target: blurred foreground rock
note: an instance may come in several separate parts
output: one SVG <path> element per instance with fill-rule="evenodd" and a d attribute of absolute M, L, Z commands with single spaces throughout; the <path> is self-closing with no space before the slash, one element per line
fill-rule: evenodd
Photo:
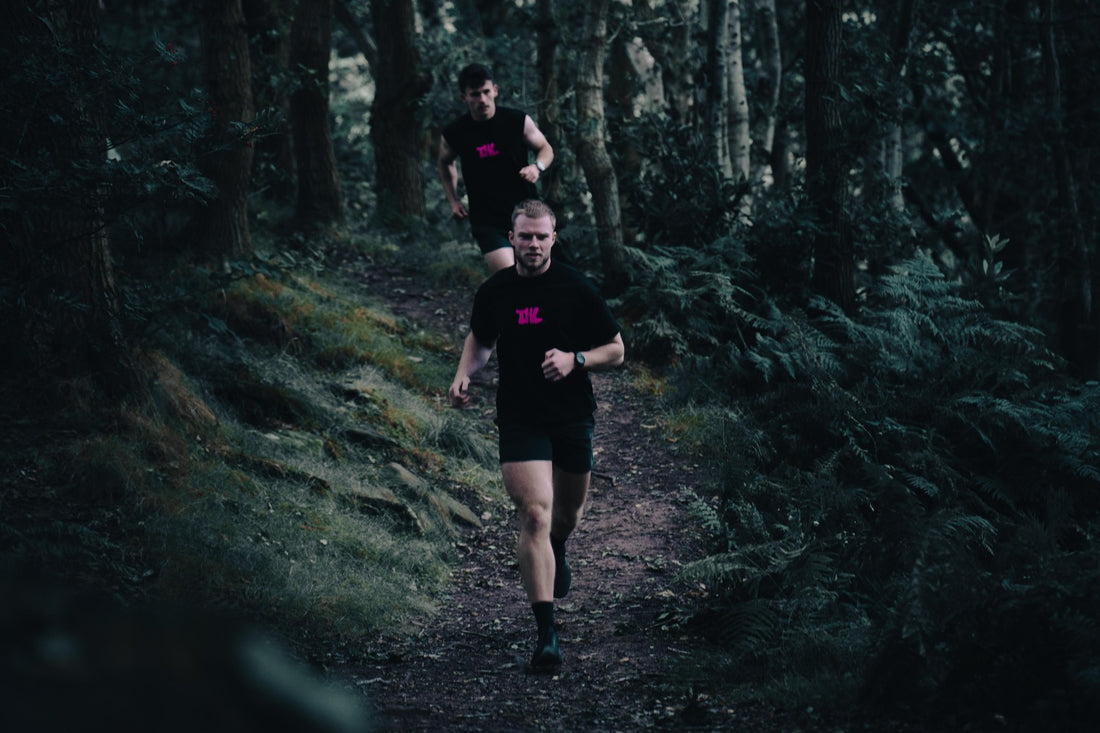
<path fill-rule="evenodd" d="M 182 608 L 124 609 L 108 598 L 76 598 L 62 590 L 0 577 L 0 730 L 9 733 L 88 730 L 157 732 L 298 731 L 321 733 L 360 733 L 372 730 L 370 710 L 360 695 L 324 682 L 306 666 L 295 662 L 279 642 L 246 623 L 212 613 Z"/>

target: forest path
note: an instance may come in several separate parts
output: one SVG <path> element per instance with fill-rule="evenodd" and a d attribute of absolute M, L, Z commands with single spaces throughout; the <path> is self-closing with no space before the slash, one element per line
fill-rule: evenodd
<path fill-rule="evenodd" d="M 364 641 L 361 660 L 334 671 L 350 678 L 374 705 L 381 730 L 512 731 L 618 731 L 660 728 L 682 730 L 798 730 L 798 726 L 769 708 L 753 704 L 732 709 L 692 690 L 692 682 L 676 673 L 677 666 L 696 657 L 702 641 L 662 628 L 661 618 L 674 600 L 673 577 L 681 565 L 700 556 L 700 537 L 681 490 L 699 488 L 706 470 L 674 451 L 657 426 L 651 398 L 638 394 L 627 369 L 592 375 L 598 403 L 594 444 L 596 466 L 585 516 L 567 545 L 574 578 L 571 593 L 555 605 L 565 663 L 555 675 L 535 675 L 524 672 L 534 644 L 534 620 L 521 588 L 515 557 L 515 527 L 512 512 L 495 512 L 480 530 L 465 530 L 456 547 L 463 559 L 450 594 L 437 616 L 421 621 L 417 632 Z M 375 296 L 384 299 L 396 313 L 460 343 L 473 293 L 425 289 L 412 274 L 373 271 L 363 274 Z M 491 422 L 495 388 L 492 371 L 495 358 L 470 387 L 478 410 Z"/>

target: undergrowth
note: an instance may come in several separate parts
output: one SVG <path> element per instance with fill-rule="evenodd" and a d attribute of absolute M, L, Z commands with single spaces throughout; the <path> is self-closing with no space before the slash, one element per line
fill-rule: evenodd
<path fill-rule="evenodd" d="M 274 626 L 349 637 L 389 632 L 432 610 L 450 580 L 452 541 L 459 523 L 505 509 L 491 437 L 482 435 L 466 414 L 445 408 L 440 396 L 451 378 L 455 347 L 405 323 L 332 269 L 289 266 L 282 255 L 261 255 L 225 274 L 185 264 L 174 267 L 175 281 L 152 294 L 139 292 L 142 311 L 157 318 L 146 334 L 141 366 L 149 384 L 148 400 L 113 406 L 87 384 L 71 388 L 81 399 L 62 414 L 27 409 L 22 440 L 5 456 L 5 474 L 34 477 L 19 493 L 9 493 L 0 529 L 5 575 L 61 578 L 73 589 L 115 596 L 127 603 L 157 600 L 232 611 Z"/>
<path fill-rule="evenodd" d="M 1037 330 L 994 318 L 922 254 L 900 262 L 870 287 L 860 316 L 848 317 L 826 302 L 810 301 L 808 310 L 775 305 L 730 281 L 721 297 L 706 297 L 713 281 L 696 274 L 710 255 L 677 250 L 665 260 L 650 257 L 649 309 L 634 319 L 637 348 L 651 347 L 673 356 L 670 393 L 678 406 L 665 420 L 685 450 L 710 457 L 716 478 L 711 492 L 693 498 L 697 520 L 712 538 L 711 554 L 683 570 L 699 601 L 681 608 L 681 620 L 716 639 L 720 674 L 748 691 L 770 690 L 777 699 L 808 705 L 858 702 L 958 722 L 1077 725 L 1093 716 L 1100 693 L 1100 630 L 1089 610 L 1100 600 L 1098 404 L 1100 385 L 1070 381 Z M 698 325 L 689 334 L 661 326 L 687 307 Z"/>

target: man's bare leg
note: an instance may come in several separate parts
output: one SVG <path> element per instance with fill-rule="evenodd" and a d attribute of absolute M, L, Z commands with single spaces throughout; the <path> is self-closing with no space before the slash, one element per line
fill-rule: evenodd
<path fill-rule="evenodd" d="M 572 473 L 553 467 L 553 501 L 551 535 L 564 541 L 572 532 L 582 517 L 592 472 Z"/>
<path fill-rule="evenodd" d="M 514 250 L 510 247 L 504 247 L 489 251 L 484 254 L 485 261 L 491 272 L 495 272 L 502 269 L 515 265 Z"/>
<path fill-rule="evenodd" d="M 553 471 L 554 498 L 551 524 L 550 541 L 555 560 L 555 568 L 553 594 L 555 598 L 564 598 L 571 588 L 571 568 L 565 557 L 565 542 L 576 527 L 583 513 L 591 476 L 591 472 L 579 473 L 571 473 L 555 467 Z"/>
<path fill-rule="evenodd" d="M 550 461 L 521 461 L 501 464 L 505 488 L 516 506 L 519 525 L 519 535 L 517 547 L 517 557 L 524 589 L 530 602 L 553 601 L 554 558 L 549 539 L 553 513 L 554 491 L 552 467 Z"/>
<path fill-rule="evenodd" d="M 555 560 L 550 538 L 554 498 L 553 471 L 550 461 L 503 462 L 502 469 L 505 487 L 516 506 L 519 525 L 517 556 L 522 582 L 536 620 L 538 636 L 530 667 L 534 671 L 552 670 L 560 666 L 562 660 L 554 617 L 553 591 L 555 572 Z"/>

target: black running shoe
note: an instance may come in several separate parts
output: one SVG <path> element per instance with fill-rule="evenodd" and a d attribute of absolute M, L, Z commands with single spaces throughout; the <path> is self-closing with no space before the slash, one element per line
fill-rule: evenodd
<path fill-rule="evenodd" d="M 571 586 L 571 568 L 565 556 L 564 549 L 559 553 L 555 546 L 555 575 L 553 592 L 554 598 L 558 599 L 563 598 L 569 593 Z"/>
<path fill-rule="evenodd" d="M 531 661 L 530 668 L 532 672 L 550 672 L 559 668 L 562 664 L 562 656 L 559 646 L 558 635 L 555 627 L 550 627 L 547 631 L 541 632 Z"/>

